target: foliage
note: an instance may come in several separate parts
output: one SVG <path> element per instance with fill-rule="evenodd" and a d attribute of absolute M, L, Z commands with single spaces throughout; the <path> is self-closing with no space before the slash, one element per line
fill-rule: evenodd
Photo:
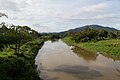
<path fill-rule="evenodd" d="M 15 54 L 19 54 L 20 50 L 20 47 L 25 43 L 34 39 L 38 37 L 38 33 L 33 30 L 30 28 L 26 26 L 13 26 L 15 25 L 8 26 L 11 28 L 7 28 L 4 22 L 2 25 L 1 23 L 2 27 L 0 29 L 0 45 L 3 47 L 2 45 L 7 46 L 9 46 L 13 49 L 15 50 Z M 14 46 L 10 46 L 11 45 L 15 45 Z"/>
<path fill-rule="evenodd" d="M 39 33 L 33 30 L 27 26 L 16 26 L 12 25 L 8 27 L 5 23 L 3 23 L 1 24 L 0 33 L 0 79 L 3 80 L 40 80 L 39 76 L 38 78 L 38 73 L 36 71 L 36 67 L 34 63 L 35 62 L 34 59 L 37 54 L 38 51 L 44 43 L 44 41 L 39 39 Z"/>
<path fill-rule="evenodd" d="M 61 36 L 57 33 L 42 33 L 41 35 L 41 39 L 46 40 L 44 41 L 50 40 L 54 40 L 52 41 L 59 39 L 60 37 Z"/>
<path fill-rule="evenodd" d="M 79 42 L 83 42 L 96 41 L 104 40 L 109 39 L 118 39 L 120 36 L 120 32 L 118 31 L 109 31 L 102 29 L 104 30 L 98 30 L 87 27 L 88 28 L 86 28 L 79 32 L 75 33 L 67 33 L 67 35 L 62 38 L 67 37 L 72 37 L 73 40 L 78 43 Z M 64 34 L 66 34 L 65 32 Z"/>
<path fill-rule="evenodd" d="M 85 42 L 93 40 L 96 40 L 98 36 L 98 31 L 94 29 L 88 28 L 84 29 L 84 30 L 80 32 L 75 34 L 73 37 L 73 39 L 77 42 Z"/>
<path fill-rule="evenodd" d="M 85 42 L 81 42 L 77 43 L 73 41 L 70 37 L 67 37 L 62 40 L 68 44 L 76 46 L 89 50 L 97 52 L 102 52 L 100 53 L 107 54 L 116 56 L 120 56 L 120 50 L 119 52 L 120 48 L 120 40 L 118 39 L 113 39 L 107 40 L 97 41 Z"/>
<path fill-rule="evenodd" d="M 17 57 L 14 53 L 13 55 L 14 50 L 10 49 L 9 47 L 1 52 L 0 57 L 0 78 L 3 80 L 40 80 L 36 71 L 36 66 L 35 68 L 34 61 L 35 63 L 34 59 L 40 47 L 41 46 L 43 45 L 43 41 L 39 40 L 34 40 L 36 41 L 32 41 L 27 43 L 22 46 L 20 52 L 21 50 L 21 54 L 18 56 Z"/>

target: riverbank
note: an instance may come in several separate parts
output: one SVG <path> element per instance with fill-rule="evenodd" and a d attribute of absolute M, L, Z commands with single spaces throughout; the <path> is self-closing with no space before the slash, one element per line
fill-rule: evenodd
<path fill-rule="evenodd" d="M 114 39 L 106 40 L 98 41 L 94 42 L 96 41 L 90 42 L 82 42 L 76 43 L 73 39 L 72 41 L 71 37 L 67 37 L 63 39 L 62 40 L 69 45 L 72 45 L 83 48 L 83 49 L 94 52 L 99 52 L 106 55 L 110 55 L 119 57 L 120 55 L 120 50 L 119 52 L 120 48 L 120 39 Z"/>
<path fill-rule="evenodd" d="M 36 70 L 35 61 L 35 57 L 37 54 L 39 49 L 41 48 L 44 43 L 44 41 L 42 40 L 36 39 L 36 40 L 25 43 L 24 45 L 20 47 L 20 53 L 16 55 L 14 50 L 8 47 L 7 46 L 4 50 L 3 48 L 3 51 L 0 51 L 0 79 L 3 80 L 43 80 L 41 79 L 40 79 Z"/>

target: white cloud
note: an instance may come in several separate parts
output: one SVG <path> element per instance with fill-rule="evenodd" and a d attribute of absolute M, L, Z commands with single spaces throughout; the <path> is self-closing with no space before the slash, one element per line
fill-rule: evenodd
<path fill-rule="evenodd" d="M 120 22 L 120 18 L 117 16 L 120 16 L 119 8 L 120 6 L 118 3 L 119 3 L 119 0 L 91 0 L 69 0 L 31 0 L 0 0 L 0 12 L 2 12 L 6 13 L 9 17 L 9 19 L 1 18 L 0 21 L 5 21 L 9 23 L 11 23 L 23 25 L 28 25 L 37 30 L 42 31 L 61 31 L 65 30 L 69 28 L 75 28 L 75 27 L 87 24 L 95 24 L 112 25 L 118 24 Z M 5 5 L 2 4 L 7 4 Z"/>
<path fill-rule="evenodd" d="M 14 11 L 19 10 L 16 4 L 17 3 L 12 2 L 8 0 L 0 0 L 0 10 L 13 10 Z"/>
<path fill-rule="evenodd" d="M 100 3 L 98 4 L 86 6 L 81 8 L 82 11 L 93 12 L 97 12 L 106 10 L 110 8 L 110 4 L 106 3 Z"/>

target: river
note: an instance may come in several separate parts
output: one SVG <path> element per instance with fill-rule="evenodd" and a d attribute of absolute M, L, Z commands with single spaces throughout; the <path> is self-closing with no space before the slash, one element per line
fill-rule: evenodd
<path fill-rule="evenodd" d="M 42 48 L 39 51 L 38 55 L 36 56 L 35 63 L 37 66 L 37 70 L 40 71 L 40 75 L 39 76 L 45 80 L 120 80 L 120 60 L 109 57 L 104 56 L 98 53 L 92 53 L 82 50 L 79 48 L 74 48 L 70 46 L 69 46 L 62 41 L 60 40 L 55 42 L 47 41 L 46 41 Z"/>

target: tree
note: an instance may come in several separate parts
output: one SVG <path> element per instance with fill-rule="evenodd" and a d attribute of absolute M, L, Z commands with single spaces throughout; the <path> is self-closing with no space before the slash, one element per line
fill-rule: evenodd
<path fill-rule="evenodd" d="M 77 42 L 85 42 L 93 40 L 96 40 L 98 37 L 98 31 L 94 29 L 87 27 L 89 28 L 86 28 L 82 31 L 78 33 L 76 33 L 73 37 L 73 39 Z"/>
<path fill-rule="evenodd" d="M 116 34 L 113 32 L 109 32 L 108 37 L 113 39 L 117 38 L 117 34 Z"/>
<path fill-rule="evenodd" d="M 2 46 L 1 49 L 3 47 L 2 44 L 5 46 L 11 46 L 9 47 L 15 50 L 15 54 L 18 54 L 19 56 L 20 51 L 20 47 L 27 42 L 32 40 L 38 38 L 38 32 L 37 32 L 33 30 L 27 26 L 21 26 L 17 25 L 19 26 L 11 25 L 10 28 L 7 28 L 5 24 L 2 24 L 2 27 L 0 29 L 0 45 Z"/>
<path fill-rule="evenodd" d="M 99 38 L 103 40 L 103 39 L 107 38 L 108 34 L 108 31 L 106 30 L 100 30 L 99 33 Z"/>

